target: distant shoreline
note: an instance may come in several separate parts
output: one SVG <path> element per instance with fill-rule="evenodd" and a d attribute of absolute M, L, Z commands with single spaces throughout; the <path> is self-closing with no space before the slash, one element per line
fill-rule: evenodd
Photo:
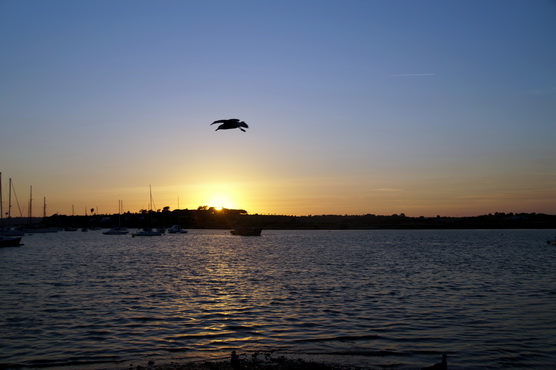
<path fill-rule="evenodd" d="M 64 215 L 54 215 L 41 219 L 35 218 L 32 223 L 50 227 L 92 227 L 109 228 L 120 226 L 129 228 L 166 227 L 173 225 L 179 225 L 185 229 L 232 229 L 238 226 L 255 226 L 267 230 L 380 230 L 399 229 L 403 230 L 426 229 L 434 230 L 449 229 L 556 229 L 556 215 L 550 215 L 538 213 L 499 213 L 468 217 L 446 217 L 442 216 L 430 217 L 410 217 L 403 214 L 397 214 L 388 216 L 369 214 L 363 215 L 325 215 L 303 216 L 271 215 L 248 214 L 245 210 L 234 210 L 230 209 L 216 210 L 212 208 L 207 209 L 162 211 L 105 215 L 70 216 Z M 29 218 L 3 219 L 3 226 L 29 225 Z"/>

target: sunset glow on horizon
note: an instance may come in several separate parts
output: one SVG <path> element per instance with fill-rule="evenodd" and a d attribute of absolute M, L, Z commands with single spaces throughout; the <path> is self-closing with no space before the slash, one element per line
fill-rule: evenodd
<path fill-rule="evenodd" d="M 155 209 L 196 209 L 200 206 L 246 210 L 250 213 L 290 215 L 365 214 L 424 216 L 471 216 L 499 212 L 556 214 L 556 47 L 556 7 L 553 2 L 483 1 L 450 2 L 378 1 L 195 2 L 89 1 L 4 1 L 0 6 L 0 41 L 4 47 L 0 73 L 1 170 L 4 214 L 8 207 L 8 178 L 13 179 L 12 217 L 26 216 L 31 185 L 33 189 L 33 215 L 42 215 L 45 197 L 48 215 L 86 212 L 93 208 L 100 214 L 117 213 L 120 199 L 127 213 L 149 208 L 151 186 Z M 250 126 L 245 130 L 217 130 L 212 121 L 238 117 Z"/>

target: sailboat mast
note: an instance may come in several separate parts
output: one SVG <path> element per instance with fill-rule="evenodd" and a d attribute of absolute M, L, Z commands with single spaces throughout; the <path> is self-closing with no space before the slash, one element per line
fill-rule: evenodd
<path fill-rule="evenodd" d="M 30 187 L 30 191 L 29 208 L 28 212 L 29 216 L 29 222 L 32 223 L 32 191 L 32 184 Z"/>
<path fill-rule="evenodd" d="M 44 197 L 43 200 L 43 219 L 47 218 L 46 217 L 46 197 Z"/>
<path fill-rule="evenodd" d="M 151 211 L 153 210 L 152 206 L 153 208 L 152 193 L 152 189 L 151 184 L 149 185 L 150 195 L 149 210 Z"/>
<path fill-rule="evenodd" d="M 9 191 L 8 208 L 8 219 L 12 218 L 11 217 L 11 200 L 12 184 L 12 180 L 13 179 L 9 178 Z"/>
<path fill-rule="evenodd" d="M 179 195 L 177 198 L 177 224 L 179 228 L 180 226 L 180 214 L 179 199 Z"/>
<path fill-rule="evenodd" d="M 1 177 L 2 173 L 0 171 L 0 219 L 3 219 L 3 201 L 2 184 Z"/>
<path fill-rule="evenodd" d="M 118 207 L 119 207 L 118 214 L 118 227 L 121 228 L 121 215 L 123 208 L 123 200 L 119 200 Z"/>

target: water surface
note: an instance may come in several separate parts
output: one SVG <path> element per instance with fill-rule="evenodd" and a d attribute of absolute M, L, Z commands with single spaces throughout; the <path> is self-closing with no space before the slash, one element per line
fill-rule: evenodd
<path fill-rule="evenodd" d="M 55 366 L 130 360 L 136 358 L 217 358 L 235 350 L 240 352 L 273 350 L 292 355 L 314 354 L 342 363 L 413 368 L 437 363 L 442 353 L 448 353 L 450 368 L 551 368 L 556 362 L 556 247 L 544 243 L 556 234 L 554 230 L 334 231 L 263 231 L 263 237 L 237 237 L 224 230 L 191 230 L 188 234 L 157 237 L 106 236 L 99 231 L 31 235 L 24 238 L 25 247 L 0 249 L 0 366 Z"/>

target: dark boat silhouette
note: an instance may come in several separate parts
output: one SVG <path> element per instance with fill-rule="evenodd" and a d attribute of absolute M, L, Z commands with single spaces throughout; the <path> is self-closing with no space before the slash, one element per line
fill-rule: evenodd
<path fill-rule="evenodd" d="M 1 236 L 0 234 L 0 247 L 7 247 L 20 246 L 24 244 L 21 244 L 21 237 Z"/>
<path fill-rule="evenodd" d="M 245 236 L 260 236 L 262 231 L 262 227 L 250 226 L 236 226 L 233 230 L 229 231 L 234 235 Z"/>
<path fill-rule="evenodd" d="M 155 230 L 154 230 L 151 228 L 143 228 L 143 231 L 139 231 L 135 233 L 132 233 L 132 237 L 141 236 L 160 236 L 164 235 L 164 231 L 159 229 Z"/>

